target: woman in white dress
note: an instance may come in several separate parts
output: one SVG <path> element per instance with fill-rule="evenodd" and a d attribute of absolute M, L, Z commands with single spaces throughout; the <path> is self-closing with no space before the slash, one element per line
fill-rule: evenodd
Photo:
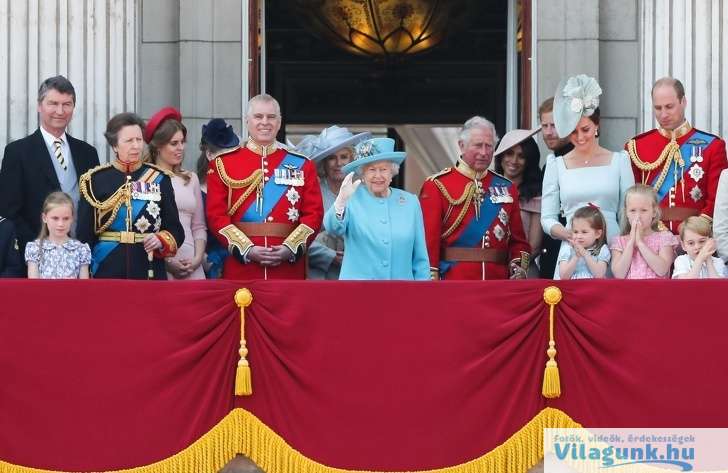
<path fill-rule="evenodd" d="M 576 210 L 590 203 L 599 207 L 606 221 L 608 241 L 619 234 L 619 218 L 626 190 L 634 184 L 634 177 L 628 156 L 624 151 L 614 152 L 601 147 L 598 142 L 599 126 L 599 97 L 602 91 L 595 79 L 582 74 L 561 82 L 556 90 L 554 102 L 554 121 L 560 138 L 567 137 L 574 146 L 573 150 L 561 157 L 548 156 L 544 175 L 542 195 L 541 222 L 544 232 L 562 241 L 560 253 L 567 250 L 572 238 L 571 219 Z M 566 227 L 559 223 L 558 217 L 562 212 L 568 222 Z M 559 279 L 557 270 L 553 279 Z"/>

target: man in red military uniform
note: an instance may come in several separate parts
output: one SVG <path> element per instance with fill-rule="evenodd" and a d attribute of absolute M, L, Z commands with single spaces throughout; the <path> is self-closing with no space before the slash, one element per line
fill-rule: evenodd
<path fill-rule="evenodd" d="M 318 178 L 314 164 L 306 158 L 281 148 L 275 139 L 281 125 L 280 107 L 274 97 L 264 94 L 252 98 L 248 105 L 246 121 L 250 137 L 244 146 L 226 150 L 211 162 L 208 172 L 207 216 L 209 229 L 230 252 L 223 266 L 223 279 L 305 279 L 305 251 L 321 224 L 323 209 Z"/>
<path fill-rule="evenodd" d="M 685 118 L 686 99 L 683 85 L 679 80 L 667 77 L 657 80 L 652 89 L 653 112 L 660 127 L 637 136 L 627 143 L 626 148 L 631 160 L 636 182 L 651 185 L 656 189 L 662 212 L 662 222 L 674 233 L 678 233 L 678 225 L 689 216 L 700 215 L 712 221 L 714 203 L 720 174 L 728 165 L 725 142 L 717 136 L 698 130 L 690 125 Z"/>
<path fill-rule="evenodd" d="M 458 143 L 461 151 L 461 157 L 454 168 L 448 168 L 428 178 L 421 189 L 420 198 L 423 214 L 427 247 L 433 279 L 470 280 L 525 278 L 531 249 L 525 236 L 521 219 L 517 187 L 504 177 L 487 170 L 493 157 L 496 134 L 491 122 L 481 117 L 474 117 L 466 121 Z"/>

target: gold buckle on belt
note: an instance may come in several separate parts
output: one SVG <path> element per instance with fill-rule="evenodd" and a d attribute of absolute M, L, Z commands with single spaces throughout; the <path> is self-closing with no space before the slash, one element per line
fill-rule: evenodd
<path fill-rule="evenodd" d="M 134 232 L 122 231 L 119 236 L 119 242 L 121 243 L 130 244 L 134 244 L 136 243 L 135 238 L 135 234 Z"/>

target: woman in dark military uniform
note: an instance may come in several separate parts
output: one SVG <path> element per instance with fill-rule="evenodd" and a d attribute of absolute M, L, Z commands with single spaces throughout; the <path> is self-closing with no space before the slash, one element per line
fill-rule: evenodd
<path fill-rule="evenodd" d="M 92 249 L 92 276 L 98 278 L 139 279 L 166 279 L 164 258 L 175 254 L 178 247 L 183 242 L 184 232 L 179 219 L 170 177 L 162 169 L 141 160 L 144 143 L 143 138 L 144 121 L 134 113 L 122 113 L 110 118 L 105 135 L 116 156 L 112 163 L 96 167 L 81 176 L 79 185 L 82 197 L 79 204 L 78 239 L 89 244 Z"/>

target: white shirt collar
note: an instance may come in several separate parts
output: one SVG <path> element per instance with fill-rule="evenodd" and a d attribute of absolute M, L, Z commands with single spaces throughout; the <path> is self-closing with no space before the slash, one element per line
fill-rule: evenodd
<path fill-rule="evenodd" d="M 45 130 L 41 124 L 39 127 L 45 142 L 50 149 L 53 149 L 53 144 L 55 140 L 59 139 L 62 141 L 62 145 L 68 145 L 67 138 L 65 131 L 63 133 L 60 137 L 56 138 L 56 137 L 46 130 Z"/>

